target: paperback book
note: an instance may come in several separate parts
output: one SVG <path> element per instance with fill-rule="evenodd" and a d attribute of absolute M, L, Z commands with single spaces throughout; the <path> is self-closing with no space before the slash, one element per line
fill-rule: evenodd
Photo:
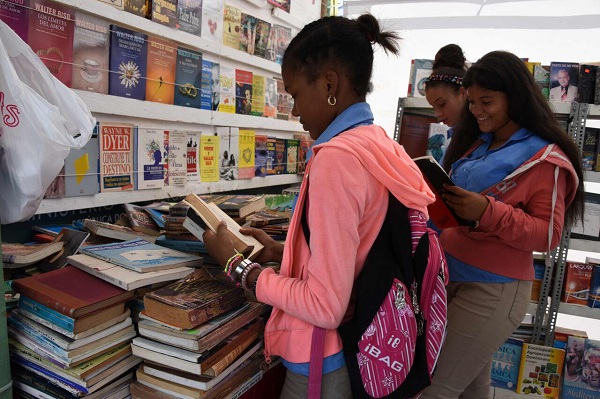
<path fill-rule="evenodd" d="M 71 148 L 69 154 L 65 159 L 64 177 L 65 191 L 65 196 L 68 197 L 94 195 L 100 192 L 99 181 L 99 140 L 98 135 L 93 135 L 84 146 L 79 149 L 75 148 Z"/>
<path fill-rule="evenodd" d="M 109 74 L 109 50 L 110 46 L 109 23 L 105 20 L 89 14 L 79 11 L 75 11 L 75 25 L 73 43 L 73 61 L 72 88 L 104 94 L 108 94 Z"/>
<path fill-rule="evenodd" d="M 73 229 L 63 228 L 55 239 L 55 241 L 62 242 L 63 246 L 59 252 L 40 261 L 37 266 L 39 270 L 45 272 L 62 268 L 67 265 L 67 257 L 76 254 L 89 236 L 89 233 L 84 231 Z"/>
<path fill-rule="evenodd" d="M 266 77 L 264 85 L 265 89 L 264 98 L 264 109 L 263 116 L 271 118 L 277 118 L 277 104 L 278 100 L 277 91 L 277 85 L 276 81 L 272 78 Z"/>
<path fill-rule="evenodd" d="M 234 68 L 220 63 L 220 90 L 218 110 L 219 112 L 232 113 L 236 113 L 236 91 L 235 70 Z"/>
<path fill-rule="evenodd" d="M 251 55 L 254 55 L 255 42 L 257 34 L 257 18 L 254 16 L 241 11 L 240 21 L 239 38 L 239 50 L 247 53 Z"/>
<path fill-rule="evenodd" d="M 201 131 L 187 131 L 186 134 L 187 139 L 186 142 L 186 162 L 187 182 L 200 182 L 199 168 L 200 164 L 199 160 L 200 154 L 200 145 Z"/>
<path fill-rule="evenodd" d="M 99 126 L 100 154 L 100 192 L 133 190 L 133 125 L 129 124 L 114 124 L 101 122 Z"/>
<path fill-rule="evenodd" d="M 28 40 L 29 14 L 29 8 L 30 10 L 29 0 L 3 0 L 0 4 L 0 20 L 4 21 L 26 44 Z"/>
<path fill-rule="evenodd" d="M 226 46 L 238 50 L 240 49 L 241 14 L 242 14 L 240 9 L 230 4 L 225 4 L 223 11 L 223 20 L 222 43 Z"/>
<path fill-rule="evenodd" d="M 92 233 L 91 239 L 97 238 L 97 236 L 110 239 L 110 241 L 119 240 L 123 241 L 135 239 L 143 239 L 149 242 L 154 242 L 156 239 L 156 235 L 150 235 L 137 231 L 133 230 L 130 226 L 126 226 L 89 219 L 84 219 L 83 223 L 84 229 Z"/>
<path fill-rule="evenodd" d="M 178 24 L 178 12 L 177 14 L 178 2 L 182 0 L 152 0 L 151 3 L 152 11 L 151 16 L 151 20 L 157 23 L 167 26 L 171 28 L 175 28 Z"/>
<path fill-rule="evenodd" d="M 561 349 L 528 343 L 524 343 L 522 353 L 516 392 L 520 394 L 545 398 L 559 398 L 561 377 L 563 372 L 563 367 L 565 356 L 565 350 Z"/>
<path fill-rule="evenodd" d="M 550 80 L 549 101 L 562 102 L 572 102 L 577 100 L 578 96 L 578 88 L 579 64 L 571 62 L 550 62 Z"/>
<path fill-rule="evenodd" d="M 267 135 L 257 134 L 255 136 L 255 176 L 260 177 L 265 177 L 267 174 Z"/>
<path fill-rule="evenodd" d="M 187 135 L 186 131 L 174 130 L 169 132 L 168 157 L 168 168 L 167 170 L 169 186 L 184 186 L 187 181 Z"/>
<path fill-rule="evenodd" d="M 250 114 L 254 116 L 263 116 L 265 109 L 265 89 L 266 77 L 258 74 L 254 73 L 252 77 L 252 103 L 251 107 Z"/>
<path fill-rule="evenodd" d="M 153 36 L 148 36 L 147 59 L 146 88 L 145 100 L 165 104 L 173 104 L 174 98 L 174 85 L 176 72 L 178 51 L 177 53 L 177 45 L 173 42 Z"/>
<path fill-rule="evenodd" d="M 136 128 L 134 134 L 134 162 L 135 166 L 134 181 L 134 186 L 136 190 L 152 189 L 162 188 L 165 186 L 166 170 L 166 159 L 167 151 L 166 144 L 164 140 L 164 131 L 159 129 L 141 128 Z"/>
<path fill-rule="evenodd" d="M 111 72 L 109 78 L 109 94 L 124 97 L 141 100 L 145 100 L 147 68 L 148 35 L 115 25 L 111 25 L 110 54 L 110 59 L 109 64 Z"/>
<path fill-rule="evenodd" d="M 269 35 L 271 28 L 271 24 L 264 20 L 257 18 L 256 30 L 256 34 L 254 46 L 254 55 L 262 58 L 266 58 L 267 54 L 267 47 Z"/>
<path fill-rule="evenodd" d="M 214 134 L 202 134 L 200 139 L 201 143 L 200 158 L 200 170 L 201 182 L 214 182 L 219 181 L 220 176 L 218 158 L 220 151 L 219 145 L 220 147 L 219 137 Z"/>
<path fill-rule="evenodd" d="M 177 5 L 177 21 L 176 28 L 183 31 L 197 36 L 201 36 L 202 18 L 202 1 L 196 0 L 178 0 Z"/>
<path fill-rule="evenodd" d="M 250 71 L 239 69 L 235 69 L 235 94 L 236 98 L 235 113 L 239 114 L 250 115 L 252 107 L 252 93 L 253 73 Z"/>
<path fill-rule="evenodd" d="M 202 60 L 201 85 L 200 93 L 201 101 L 200 109 L 216 111 L 218 108 L 220 100 L 220 64 L 215 61 L 204 58 Z"/>
<path fill-rule="evenodd" d="M 203 61 L 201 52 L 181 47 L 177 47 L 177 59 L 175 79 L 174 104 L 184 106 L 195 108 L 201 108 L 202 95 Z"/>
<path fill-rule="evenodd" d="M 202 3 L 201 38 L 217 43 L 222 43 L 223 31 L 223 22 L 224 0 L 203 0 Z"/>
<path fill-rule="evenodd" d="M 493 356 L 491 370 L 491 386 L 516 391 L 517 384 L 523 346 L 523 340 L 510 337 L 499 347 Z"/>
<path fill-rule="evenodd" d="M 238 159 L 238 179 L 249 179 L 255 177 L 255 131 L 250 129 L 239 129 L 238 138 L 239 136 L 238 152 L 239 150 Z"/>

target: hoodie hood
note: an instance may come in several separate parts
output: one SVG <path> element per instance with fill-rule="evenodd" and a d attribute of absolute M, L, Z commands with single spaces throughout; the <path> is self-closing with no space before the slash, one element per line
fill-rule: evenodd
<path fill-rule="evenodd" d="M 315 155 L 324 148 L 333 147 L 347 151 L 353 154 L 370 173 L 379 181 L 403 204 L 409 208 L 417 210 L 428 215 L 427 206 L 435 201 L 435 196 L 426 183 L 419 169 L 405 151 L 403 147 L 389 138 L 382 128 L 373 129 L 373 125 L 359 127 L 343 132 L 327 142 L 313 147 Z"/>

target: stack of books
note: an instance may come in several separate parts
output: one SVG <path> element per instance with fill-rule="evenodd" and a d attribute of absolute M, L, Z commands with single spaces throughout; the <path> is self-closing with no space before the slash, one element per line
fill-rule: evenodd
<path fill-rule="evenodd" d="M 148 293 L 144 297 L 145 308 L 140 317 L 138 328 L 140 336 L 134 339 L 131 346 L 133 354 L 143 359 L 144 363 L 136 372 L 137 381 L 131 389 L 132 396 L 142 398 L 154 397 L 159 398 L 221 398 L 238 389 L 248 380 L 258 381 L 263 373 L 261 366 L 265 360 L 261 358 L 264 322 L 261 317 L 262 305 L 255 302 L 248 302 L 242 289 L 229 282 L 213 277 L 204 270 L 198 270 L 188 278 L 180 280 Z"/>
<path fill-rule="evenodd" d="M 125 306 L 125 302 L 133 297 L 133 291 L 125 291 L 71 266 L 13 281 L 13 289 L 20 294 L 18 307 L 10 313 L 8 330 L 12 372 L 16 391 L 34 397 L 56 397 L 125 398 L 129 393 L 129 385 L 133 377 L 133 368 L 142 360 L 132 355 L 130 343 L 136 334 L 129 311 Z"/>

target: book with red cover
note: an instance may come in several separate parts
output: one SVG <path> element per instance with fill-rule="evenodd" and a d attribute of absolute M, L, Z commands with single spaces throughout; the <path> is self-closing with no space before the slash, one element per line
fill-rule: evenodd
<path fill-rule="evenodd" d="M 73 9 L 48 0 L 31 0 L 31 8 L 29 12 L 29 20 L 28 43 L 31 48 L 40 58 L 52 74 L 68 87 L 71 87 L 72 74 L 74 25 L 75 13 Z"/>
<path fill-rule="evenodd" d="M 72 318 L 78 318 L 130 299 L 134 296 L 134 291 L 126 291 L 114 285 L 104 281 L 72 266 L 69 265 L 63 268 L 43 273 L 20 279 L 13 280 L 12 286 L 15 291 L 47 307 Z"/>
<path fill-rule="evenodd" d="M 434 193 L 436 197 L 435 203 L 428 205 L 428 211 L 430 219 L 438 229 L 442 229 L 450 227 L 465 226 L 472 226 L 473 222 L 465 220 L 459 217 L 452 208 L 447 205 L 441 195 L 446 191 L 443 184 L 455 185 L 450 178 L 439 164 L 431 155 L 420 157 L 412 159 L 421 171 L 427 184 Z"/>
<path fill-rule="evenodd" d="M 243 114 L 250 115 L 252 104 L 253 72 L 241 69 L 235 69 L 235 95 L 236 97 L 235 114 Z"/>
<path fill-rule="evenodd" d="M 590 264 L 582 262 L 573 262 L 567 261 L 565 267 L 565 271 L 563 287 L 563 291 L 561 295 L 561 301 L 566 303 L 583 305 L 586 306 L 588 302 L 593 266 Z"/>
<path fill-rule="evenodd" d="M 0 4 L 0 19 L 13 29 L 21 39 L 27 43 L 28 39 L 29 13 L 29 0 L 3 0 Z"/>
<path fill-rule="evenodd" d="M 433 123 L 437 123 L 437 118 L 433 116 L 410 114 L 405 113 L 402 118 L 399 134 L 398 142 L 402 145 L 407 153 L 411 158 L 420 157 L 426 155 L 428 147 L 429 132 L 430 124 Z"/>
<path fill-rule="evenodd" d="M 173 42 L 161 39 L 157 37 L 148 36 L 147 66 L 146 101 L 158 102 L 165 104 L 173 104 L 174 98 L 174 86 L 177 61 L 177 45 Z"/>

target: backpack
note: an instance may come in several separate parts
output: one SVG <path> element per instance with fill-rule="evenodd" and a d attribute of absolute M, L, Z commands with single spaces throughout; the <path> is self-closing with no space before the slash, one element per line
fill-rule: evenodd
<path fill-rule="evenodd" d="M 445 335 L 447 323 L 447 300 L 446 289 L 448 274 L 446 260 L 436 232 L 427 227 L 425 215 L 418 211 L 406 208 L 390 192 L 388 209 L 382 227 L 367 257 L 364 267 L 354 284 L 356 301 L 353 318 L 339 326 L 338 331 L 341 336 L 354 399 L 369 398 L 413 398 L 430 384 Z M 315 326 L 312 337 L 309 383 L 309 398 L 319 398 L 321 378 L 325 329 Z M 308 227 L 305 207 L 301 219 L 305 237 L 308 244 L 310 233 Z"/>

